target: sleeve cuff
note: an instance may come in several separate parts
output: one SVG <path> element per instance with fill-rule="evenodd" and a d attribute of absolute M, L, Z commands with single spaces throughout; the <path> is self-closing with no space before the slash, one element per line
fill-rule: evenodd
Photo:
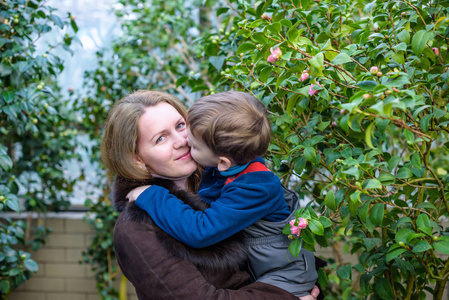
<path fill-rule="evenodd" d="M 157 199 L 162 196 L 169 193 L 170 192 L 166 189 L 162 187 L 156 185 L 152 185 L 139 195 L 135 202 L 135 203 L 139 208 L 144 209 L 145 205 L 145 203 L 153 199 Z"/>

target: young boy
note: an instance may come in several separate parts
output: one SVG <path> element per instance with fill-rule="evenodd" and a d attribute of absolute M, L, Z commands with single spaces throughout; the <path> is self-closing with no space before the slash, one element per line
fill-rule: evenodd
<path fill-rule="evenodd" d="M 266 167 L 261 156 L 265 154 L 271 140 L 271 129 L 265 106 L 256 98 L 244 92 L 224 92 L 203 97 L 194 103 L 189 110 L 187 119 L 188 133 L 188 142 L 191 147 L 191 154 L 194 160 L 206 167 L 198 193 L 203 201 L 210 203 L 210 208 L 203 211 L 196 211 L 184 204 L 162 187 L 152 186 L 145 190 L 136 200 L 136 205 L 147 212 L 158 226 L 173 237 L 194 248 L 203 248 L 221 241 L 234 234 L 243 230 L 249 247 L 249 256 L 250 272 L 253 279 L 274 285 L 284 289 L 303 299 L 315 299 L 309 294 L 318 279 L 313 252 L 302 249 L 297 259 L 288 253 L 289 240 L 282 232 L 283 227 L 294 215 L 298 200 L 293 192 L 284 189 L 278 177 Z M 294 204 L 290 209 L 283 194 L 295 197 Z"/>

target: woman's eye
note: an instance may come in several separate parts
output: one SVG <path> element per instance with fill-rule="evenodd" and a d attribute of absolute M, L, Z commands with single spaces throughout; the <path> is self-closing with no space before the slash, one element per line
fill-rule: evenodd
<path fill-rule="evenodd" d="M 165 137 L 162 136 L 160 137 L 156 140 L 156 143 L 160 143 L 160 142 L 164 141 Z"/>
<path fill-rule="evenodd" d="M 186 127 L 186 123 L 184 122 L 182 122 L 178 124 L 176 128 L 178 129 L 182 129 Z"/>

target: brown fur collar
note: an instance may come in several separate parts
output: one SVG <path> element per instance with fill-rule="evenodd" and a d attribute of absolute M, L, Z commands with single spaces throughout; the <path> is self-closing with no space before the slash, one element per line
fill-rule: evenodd
<path fill-rule="evenodd" d="M 158 239 L 164 247 L 178 257 L 191 262 L 198 267 L 203 268 L 223 269 L 240 265 L 247 259 L 247 250 L 244 244 L 241 234 L 237 234 L 223 241 L 211 246 L 199 249 L 190 247 L 173 238 L 161 229 L 155 225 L 147 213 L 134 204 L 129 202 L 125 197 L 130 190 L 136 187 L 149 184 L 162 186 L 167 189 L 174 195 L 185 203 L 190 205 L 193 209 L 202 211 L 210 206 L 201 200 L 199 196 L 177 188 L 172 181 L 158 178 L 156 178 L 146 181 L 132 181 L 117 176 L 114 181 L 112 192 L 112 196 L 115 208 L 120 212 L 126 214 L 126 218 L 138 222 L 153 224 Z"/>

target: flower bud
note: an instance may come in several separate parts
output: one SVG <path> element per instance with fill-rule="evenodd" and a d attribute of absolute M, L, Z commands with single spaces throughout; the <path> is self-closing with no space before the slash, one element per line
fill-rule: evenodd
<path fill-rule="evenodd" d="M 308 79 L 309 75 L 310 74 L 306 71 L 305 71 L 301 74 L 300 81 L 304 81 Z"/>
<path fill-rule="evenodd" d="M 376 75 L 379 71 L 378 67 L 374 66 L 370 68 L 370 72 L 372 75 Z"/>

